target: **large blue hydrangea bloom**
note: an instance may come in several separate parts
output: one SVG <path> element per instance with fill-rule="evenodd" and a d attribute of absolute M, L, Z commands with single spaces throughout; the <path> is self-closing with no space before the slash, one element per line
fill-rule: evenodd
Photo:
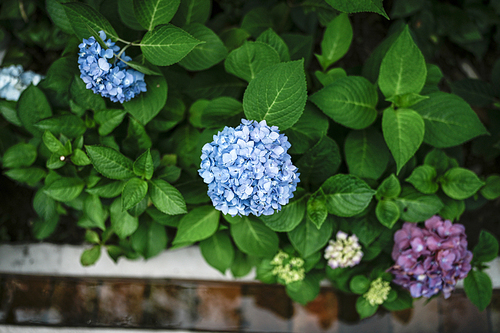
<path fill-rule="evenodd" d="M 288 139 L 284 134 L 280 134 L 278 127 L 267 125 L 265 120 L 259 122 L 242 119 L 242 123 L 236 128 L 225 127 L 223 131 L 213 136 L 213 141 L 203 146 L 199 174 L 208 185 L 208 194 L 216 209 L 232 216 L 253 214 L 257 216 L 264 215 L 271 215 L 283 205 L 287 204 L 292 197 L 299 180 L 297 169 L 291 162 L 291 158 L 287 151 L 290 146 Z"/>
<path fill-rule="evenodd" d="M 141 92 L 146 92 L 146 84 L 144 80 L 144 74 L 128 67 L 126 63 L 117 59 L 113 63 L 109 63 L 121 49 L 110 39 L 106 40 L 106 35 L 103 31 L 99 31 L 99 36 L 106 43 L 107 49 L 102 48 L 93 36 L 88 39 L 84 39 L 79 46 L 80 50 L 78 62 L 81 74 L 80 76 L 86 85 L 86 89 L 91 89 L 95 93 L 111 99 L 111 101 L 122 103 L 128 101 Z M 133 60 L 122 51 L 120 58 L 127 62 Z"/>

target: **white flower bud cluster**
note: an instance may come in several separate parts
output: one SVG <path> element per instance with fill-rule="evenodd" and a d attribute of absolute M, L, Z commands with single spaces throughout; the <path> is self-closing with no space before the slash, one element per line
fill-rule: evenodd
<path fill-rule="evenodd" d="M 383 281 L 381 277 L 380 277 L 375 280 L 371 282 L 370 289 L 362 296 L 373 306 L 380 305 L 386 300 L 391 289 L 389 282 Z"/>
<path fill-rule="evenodd" d="M 279 282 L 285 284 L 285 285 L 294 282 L 303 280 L 305 276 L 304 261 L 302 258 L 296 257 L 290 257 L 290 255 L 280 250 L 275 256 L 271 262 L 271 265 L 275 266 L 272 272 L 273 275 L 277 276 Z"/>
<path fill-rule="evenodd" d="M 336 241 L 330 240 L 329 244 L 325 250 L 324 258 L 328 260 L 328 264 L 332 269 L 339 268 L 352 267 L 358 264 L 363 256 L 363 252 L 361 251 L 361 247 L 358 241 L 358 238 L 354 235 L 349 236 L 344 232 L 338 231 L 336 235 Z"/>

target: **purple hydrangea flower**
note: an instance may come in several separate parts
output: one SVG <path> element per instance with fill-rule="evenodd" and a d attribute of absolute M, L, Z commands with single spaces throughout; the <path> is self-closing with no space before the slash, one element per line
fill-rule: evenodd
<path fill-rule="evenodd" d="M 213 142 L 203 145 L 199 174 L 208 185 L 208 194 L 216 209 L 232 216 L 253 214 L 257 216 L 264 215 L 270 215 L 287 203 L 293 194 L 299 181 L 297 169 L 291 162 L 291 158 L 287 151 L 290 146 L 288 139 L 284 134 L 280 134 L 278 127 L 267 125 L 265 120 L 259 122 L 242 119 L 242 123 L 236 128 L 225 127 L 223 131 L 213 136 Z"/>
<path fill-rule="evenodd" d="M 141 92 L 146 92 L 146 84 L 144 80 L 144 74 L 129 68 L 127 64 L 120 60 L 116 59 L 112 62 L 110 62 L 120 50 L 110 39 L 106 40 L 106 34 L 101 30 L 99 33 L 100 37 L 105 43 L 108 48 L 104 50 L 93 36 L 88 39 L 84 39 L 79 46 L 80 50 L 78 62 L 81 74 L 80 76 L 86 85 L 86 89 L 91 89 L 94 93 L 98 93 L 114 102 L 118 102 L 122 103 L 128 101 Z M 120 58 L 126 61 L 133 60 L 122 51 Z"/>
<path fill-rule="evenodd" d="M 10 65 L 12 66 L 1 68 L 0 71 L 0 97 L 10 101 L 17 101 L 22 93 L 30 84 L 37 85 L 45 77 L 30 71 L 24 71 L 22 65 Z"/>
<path fill-rule="evenodd" d="M 409 290 L 413 297 L 430 297 L 442 291 L 445 298 L 449 297 L 459 279 L 464 279 L 467 275 L 471 268 L 472 252 L 467 250 L 467 243 L 464 226 L 460 224 L 455 224 L 438 216 L 434 216 L 425 222 L 425 228 L 420 228 L 416 224 L 406 222 L 401 230 L 397 231 L 394 236 L 395 243 L 391 254 L 396 264 L 388 270 L 395 275 L 394 283 L 398 284 Z"/>

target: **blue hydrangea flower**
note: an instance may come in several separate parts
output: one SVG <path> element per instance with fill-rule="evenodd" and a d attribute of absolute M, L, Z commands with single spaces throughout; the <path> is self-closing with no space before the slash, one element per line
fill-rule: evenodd
<path fill-rule="evenodd" d="M 122 103 L 128 101 L 141 92 L 146 92 L 146 84 L 144 80 L 144 74 L 128 67 L 128 65 L 122 61 L 115 58 L 114 62 L 110 62 L 120 50 L 110 39 L 106 40 L 106 34 L 102 31 L 99 32 L 100 37 L 105 43 L 108 48 L 104 50 L 93 36 L 88 39 L 84 39 L 79 46 L 80 50 L 78 62 L 81 74 L 80 76 L 86 85 L 86 88 L 91 90 L 95 93 L 111 99 L 111 101 Z M 120 58 L 126 61 L 133 60 L 122 51 Z"/>
<path fill-rule="evenodd" d="M 199 174 L 208 185 L 208 194 L 215 208 L 232 216 L 253 214 L 257 216 L 264 215 L 270 215 L 280 210 L 282 205 L 287 204 L 292 197 L 298 183 L 300 174 L 296 172 L 297 168 L 292 164 L 290 155 L 286 153 L 290 145 L 288 139 L 284 134 L 280 134 L 278 127 L 267 125 L 265 120 L 259 122 L 242 119 L 242 123 L 236 128 L 225 127 L 223 131 L 213 136 L 213 142 L 203 145 Z"/>
<path fill-rule="evenodd" d="M 45 77 L 30 71 L 24 71 L 22 65 L 11 65 L 11 66 L 0 69 L 0 98 L 12 101 L 17 101 L 22 93 L 30 84 L 36 85 Z"/>

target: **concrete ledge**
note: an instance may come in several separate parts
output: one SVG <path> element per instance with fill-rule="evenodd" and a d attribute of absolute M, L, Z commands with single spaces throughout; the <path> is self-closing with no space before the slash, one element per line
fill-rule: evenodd
<path fill-rule="evenodd" d="M 165 278 L 199 280 L 232 281 L 255 281 L 255 270 L 251 271 L 249 275 L 236 280 L 229 272 L 224 275 L 207 264 L 200 252 L 199 247 L 194 246 L 173 250 L 164 251 L 159 255 L 148 260 L 141 259 L 137 260 L 129 260 L 121 257 L 117 264 L 109 257 L 105 249 L 102 250 L 101 257 L 95 265 L 86 268 L 80 264 L 80 255 L 87 247 L 83 246 L 63 245 L 57 245 L 46 243 L 18 245 L 0 245 L 0 273 L 11 274 L 52 275 L 58 276 L 95 277 L 153 278 Z M 497 257 L 486 271 L 490 275 L 494 289 L 500 289 L 500 257 Z M 456 287 L 462 288 L 464 282 L 460 281 Z"/>
<path fill-rule="evenodd" d="M 94 266 L 85 267 L 80 264 L 80 255 L 88 246 L 58 245 L 46 243 L 18 245 L 0 245 L 0 273 L 15 274 L 26 274 L 70 276 L 114 277 L 137 278 L 163 278 L 234 281 L 235 280 L 228 271 L 225 276 L 207 264 L 200 252 L 199 247 L 194 246 L 173 250 L 164 251 L 159 255 L 148 260 L 141 259 L 133 260 L 122 258 L 116 263 L 109 257 L 106 250 L 102 249 L 101 257 Z M 248 276 L 236 280 L 241 281 L 252 281 L 256 277 L 253 271 Z"/>

